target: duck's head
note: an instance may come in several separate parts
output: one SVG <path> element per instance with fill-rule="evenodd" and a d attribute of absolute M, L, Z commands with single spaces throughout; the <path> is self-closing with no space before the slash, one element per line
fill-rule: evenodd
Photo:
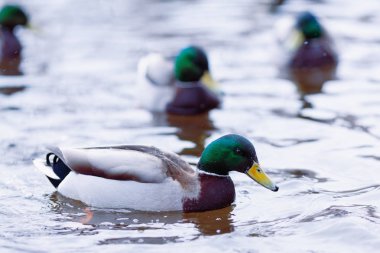
<path fill-rule="evenodd" d="M 316 16 L 315 16 L 311 13 L 307 11 L 299 14 L 297 18 L 296 24 L 296 28 L 300 31 L 301 31 L 305 39 L 309 39 L 322 37 L 323 35 L 323 30 L 322 26 L 318 20 Z"/>
<path fill-rule="evenodd" d="M 4 27 L 8 27 L 13 28 L 18 25 L 27 26 L 28 24 L 28 18 L 27 14 L 23 11 L 21 7 L 16 5 L 5 5 L 0 11 L 0 25 Z"/>
<path fill-rule="evenodd" d="M 174 69 L 176 79 L 182 82 L 196 82 L 200 81 L 212 90 L 215 90 L 217 86 L 216 82 L 212 78 L 209 69 L 209 65 L 207 56 L 203 49 L 199 47 L 195 46 L 190 46 L 181 50 L 177 56 L 175 60 L 175 65 Z"/>
<path fill-rule="evenodd" d="M 247 174 L 251 178 L 261 185 L 273 191 L 278 191 L 279 188 L 273 183 L 259 165 L 254 146 L 249 140 L 239 135 L 233 134 L 228 134 L 214 141 L 207 146 L 203 152 L 197 167 L 204 172 L 225 176 L 231 171 L 236 171 Z"/>

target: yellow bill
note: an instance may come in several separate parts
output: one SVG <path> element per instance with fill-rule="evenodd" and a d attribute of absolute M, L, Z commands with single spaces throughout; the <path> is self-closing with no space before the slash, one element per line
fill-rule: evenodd
<path fill-rule="evenodd" d="M 254 163 L 251 168 L 246 171 L 246 174 L 251 178 L 264 187 L 273 191 L 278 191 L 279 188 L 274 184 L 266 174 L 260 167 L 258 163 L 254 162 Z"/>
<path fill-rule="evenodd" d="M 292 30 L 291 35 L 290 34 L 289 38 L 286 43 L 286 47 L 291 51 L 293 51 L 297 49 L 303 42 L 304 41 L 304 37 L 302 33 L 300 31 L 296 30 Z"/>
<path fill-rule="evenodd" d="M 25 28 L 26 28 L 35 33 L 41 33 L 41 29 L 33 24 L 29 23 L 28 22 L 25 26 Z"/>
<path fill-rule="evenodd" d="M 201 78 L 201 82 L 209 89 L 213 92 L 218 95 L 220 95 L 220 88 L 218 83 L 214 80 L 209 72 L 210 71 L 205 71 Z"/>

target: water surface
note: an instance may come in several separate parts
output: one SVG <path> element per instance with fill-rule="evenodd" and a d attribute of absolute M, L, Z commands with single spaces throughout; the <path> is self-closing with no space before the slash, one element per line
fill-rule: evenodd
<path fill-rule="evenodd" d="M 380 77 L 380 36 L 378 32 L 380 21 L 380 3 L 376 0 L 367 0 L 365 4 L 352 0 L 320 1 L 290 0 L 272 13 L 267 1 L 162 1 L 154 0 L 132 1 L 19 1 L 31 14 L 36 31 L 17 30 L 24 47 L 23 77 L 0 77 L 0 232 L 0 252 L 116 252 L 137 250 L 141 252 L 276 252 L 376 252 L 380 245 L 380 153 Z M 238 195 L 232 207 L 203 213 L 185 214 L 178 212 L 149 213 L 130 210 L 98 209 L 61 196 L 32 165 L 32 160 L 42 155 L 47 145 L 80 146 L 119 144 L 147 144 L 177 152 L 189 161 L 196 162 L 205 145 L 220 136 L 232 132 L 247 136 L 254 142 L 260 161 L 280 188 L 279 192 L 273 193 L 257 185 L 244 175 L 232 173 Z M 213 75 L 220 83 L 225 94 L 223 108 L 197 118 L 169 117 L 148 112 L 138 107 L 135 89 L 137 61 L 148 52 L 157 51 L 170 55 L 191 42 L 207 48 Z M 292 83 L 278 78 L 276 59 L 282 56 L 276 49 L 276 21 L 306 9 L 314 11 L 328 28 L 335 40 L 340 56 L 338 79 L 328 83 L 322 94 L 308 96 L 308 107 L 300 100 Z"/>

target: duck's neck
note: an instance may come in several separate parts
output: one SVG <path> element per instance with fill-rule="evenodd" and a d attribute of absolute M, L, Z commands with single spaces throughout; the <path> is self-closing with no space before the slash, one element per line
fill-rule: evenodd
<path fill-rule="evenodd" d="M 230 177 L 226 176 L 217 176 L 209 174 L 204 173 L 200 173 L 198 176 L 200 187 L 200 191 L 196 198 L 186 197 L 183 200 L 183 210 L 186 212 L 204 211 L 218 209 L 226 207 L 230 205 L 234 201 L 235 197 L 235 190 L 234 185 Z"/>
<path fill-rule="evenodd" d="M 212 172 L 210 172 L 198 169 L 198 175 L 208 176 L 221 177 L 229 177 L 229 175 L 228 174 L 222 175 Z"/>
<path fill-rule="evenodd" d="M 192 81 L 186 82 L 177 80 L 176 83 L 176 87 L 179 88 L 192 88 L 199 87 L 201 85 L 199 81 Z"/>
<path fill-rule="evenodd" d="M 15 26 L 3 26 L 5 25 L 1 26 L 1 31 L 4 32 L 13 33 Z"/>
<path fill-rule="evenodd" d="M 205 153 L 207 154 L 202 154 L 202 155 L 197 165 L 197 168 L 201 171 L 208 174 L 212 174 L 218 176 L 228 176 L 229 171 L 225 165 L 225 164 L 222 163 L 218 161 L 221 159 L 211 159 L 208 157 L 209 153 Z"/>

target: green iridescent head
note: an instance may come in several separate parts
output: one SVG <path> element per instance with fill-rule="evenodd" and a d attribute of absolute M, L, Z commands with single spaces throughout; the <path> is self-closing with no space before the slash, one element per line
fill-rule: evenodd
<path fill-rule="evenodd" d="M 297 19 L 296 26 L 303 34 L 306 39 L 318 38 L 322 36 L 323 36 L 323 29 L 316 16 L 309 12 L 303 12 L 298 15 Z"/>
<path fill-rule="evenodd" d="M 247 175 L 260 184 L 273 191 L 277 191 L 278 187 L 274 184 L 271 181 L 259 165 L 255 149 L 252 143 L 242 136 L 234 134 L 228 134 L 210 143 L 203 152 L 198 165 L 199 169 L 208 173 L 216 174 L 222 176 L 227 176 L 230 171 L 235 171 L 247 174 Z"/>
<path fill-rule="evenodd" d="M 175 75 L 177 80 L 184 82 L 194 82 L 199 81 L 205 72 L 209 70 L 208 60 L 206 55 L 204 51 L 200 48 L 195 46 L 189 46 L 189 47 L 182 49 L 176 58 L 175 63 Z"/>
<path fill-rule="evenodd" d="M 12 28 L 18 25 L 26 26 L 28 23 L 28 18 L 27 14 L 23 11 L 21 7 L 16 5 L 5 5 L 0 11 L 0 25 L 6 27 L 12 27 Z"/>

